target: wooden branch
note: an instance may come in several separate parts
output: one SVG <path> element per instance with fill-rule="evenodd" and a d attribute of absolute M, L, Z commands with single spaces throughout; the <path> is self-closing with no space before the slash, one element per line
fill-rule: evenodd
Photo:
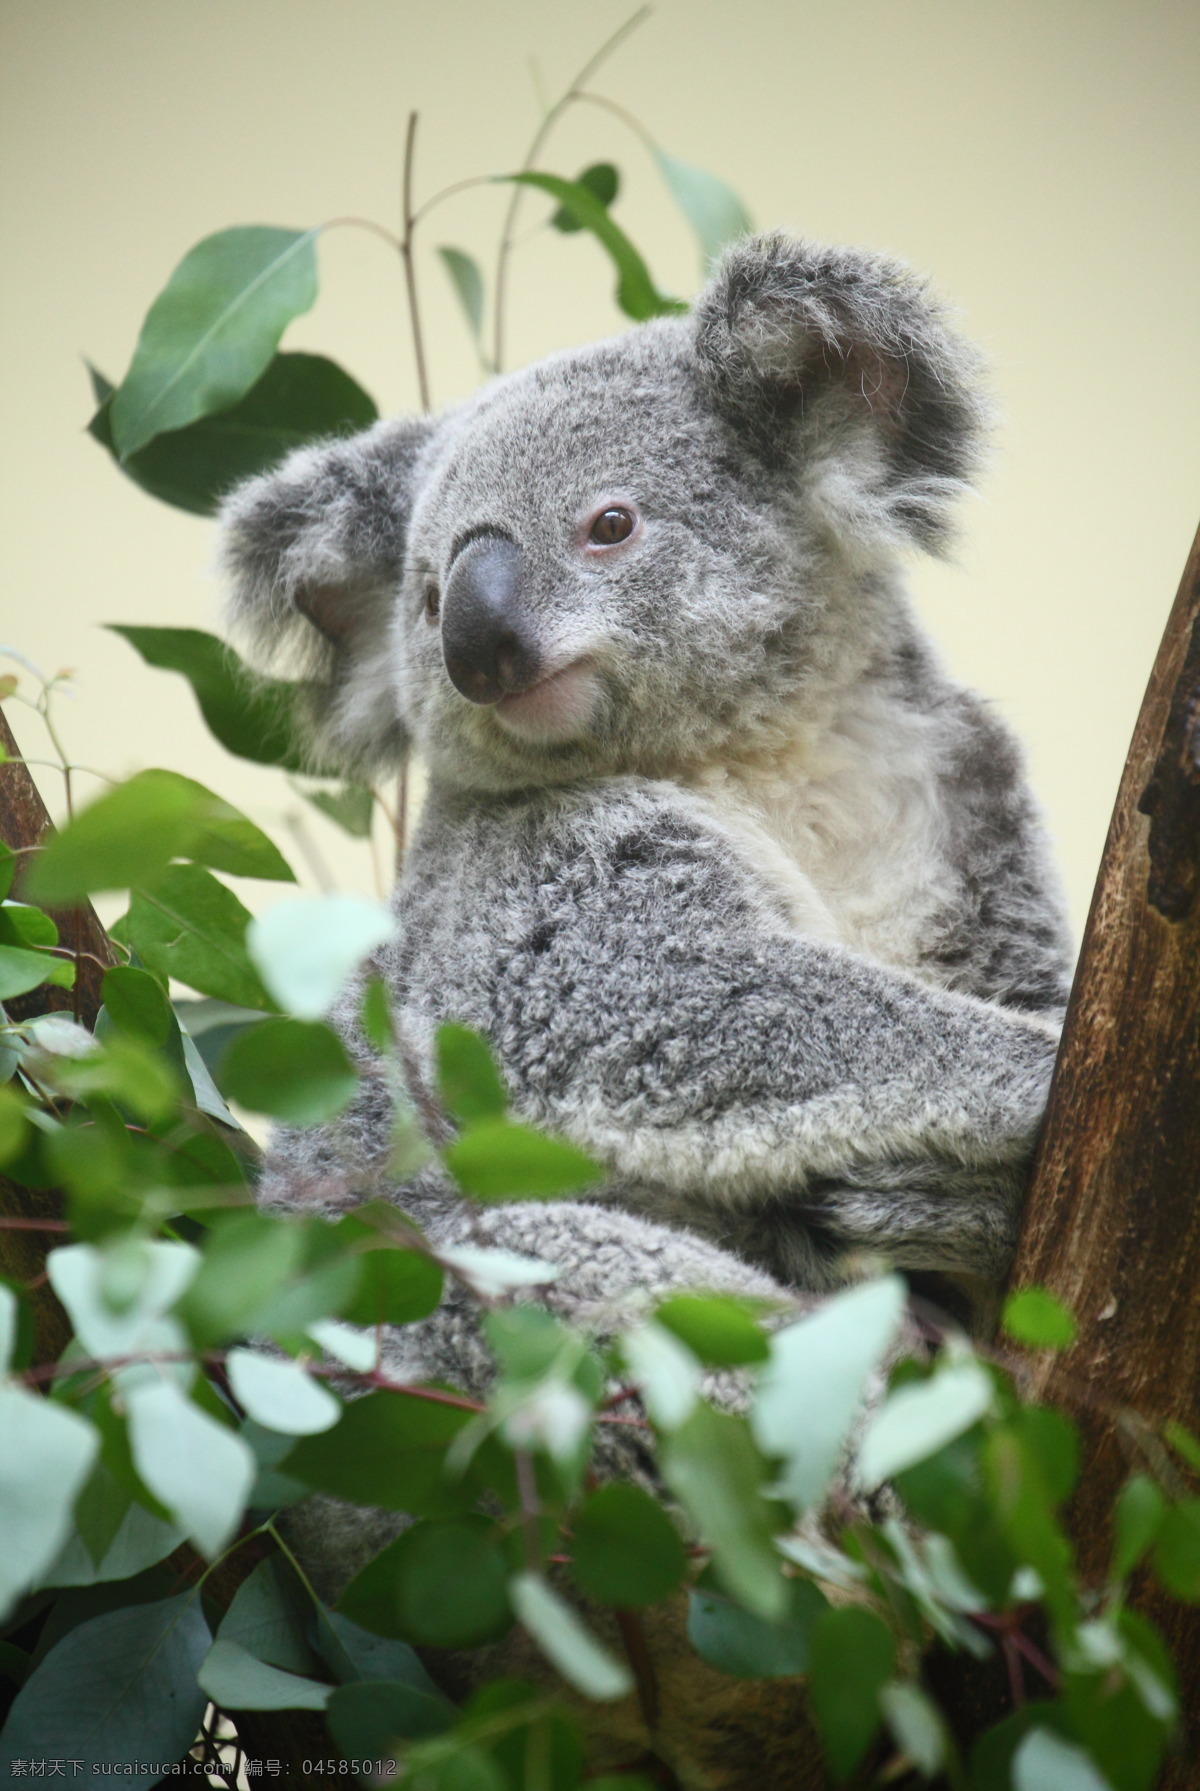
<path fill-rule="evenodd" d="M 1094 1583 L 1102 1582 L 1112 1543 L 1107 1519 L 1117 1487 L 1139 1458 L 1134 1431 L 1098 1415 L 1072 1397 L 1078 1385 L 1158 1426 L 1174 1418 L 1200 1433 L 1200 538 L 1198 533 L 1156 661 L 1129 751 L 1089 916 L 1011 1285 L 1043 1284 L 1071 1308 L 1080 1323 L 1077 1343 L 1060 1357 L 1041 1352 L 1029 1362 L 1031 1391 L 1069 1407 L 1084 1429 L 1084 1465 L 1069 1521 L 1083 1571 Z M 1135 1600 L 1164 1629 L 1177 1661 L 1193 1759 L 1200 1758 L 1200 1611 L 1175 1605 L 1146 1582 Z M 1182 1760 L 1167 1771 L 1164 1788 L 1196 1784 Z"/>

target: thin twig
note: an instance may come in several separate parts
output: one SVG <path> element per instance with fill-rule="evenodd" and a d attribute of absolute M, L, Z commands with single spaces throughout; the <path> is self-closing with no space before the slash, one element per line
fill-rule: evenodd
<path fill-rule="evenodd" d="M 548 136 L 561 115 L 580 95 L 584 86 L 601 65 L 644 20 L 652 9 L 644 4 L 612 34 L 589 59 L 574 78 L 566 91 L 545 114 L 531 142 L 520 169 L 523 174 L 532 169 Z M 497 374 L 503 366 L 506 276 L 513 243 L 516 221 L 524 189 L 520 184 L 514 186 L 504 219 L 496 266 L 494 290 L 493 367 Z"/>
<path fill-rule="evenodd" d="M 399 247 L 404 267 L 415 362 L 422 410 L 427 413 L 432 409 L 420 319 L 413 250 L 414 231 L 416 220 L 412 203 L 415 139 L 418 120 L 417 111 L 409 113 L 404 156 L 402 191 L 403 219 L 403 237 Z"/>

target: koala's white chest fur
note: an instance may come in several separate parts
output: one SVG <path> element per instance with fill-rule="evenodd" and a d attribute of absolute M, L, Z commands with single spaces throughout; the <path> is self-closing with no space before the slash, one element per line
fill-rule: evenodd
<path fill-rule="evenodd" d="M 879 961 L 916 971 L 934 918 L 952 896 L 944 848 L 943 793 L 937 776 L 931 721 L 899 702 L 884 686 L 865 681 L 838 695 L 819 722 L 798 718 L 794 732 L 771 750 L 722 765 L 702 767 L 690 784 L 773 890 L 783 895 L 795 930 L 813 937 L 835 940 Z"/>

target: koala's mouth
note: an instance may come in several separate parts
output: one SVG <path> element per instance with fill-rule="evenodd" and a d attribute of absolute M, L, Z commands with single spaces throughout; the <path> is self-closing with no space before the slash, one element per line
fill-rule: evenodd
<path fill-rule="evenodd" d="M 581 657 L 525 689 L 503 697 L 489 707 L 489 711 L 507 732 L 531 743 L 561 743 L 578 737 L 586 731 L 599 702 L 601 687 L 596 667 L 589 657 Z"/>

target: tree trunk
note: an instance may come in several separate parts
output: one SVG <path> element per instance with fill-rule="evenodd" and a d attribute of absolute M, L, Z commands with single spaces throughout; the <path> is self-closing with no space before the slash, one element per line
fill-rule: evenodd
<path fill-rule="evenodd" d="M 1091 908 L 1012 1277 L 1013 1287 L 1042 1284 L 1071 1308 L 1079 1322 L 1078 1341 L 1064 1354 L 1038 1353 L 1028 1364 L 1030 1391 L 1069 1407 L 1084 1430 L 1084 1470 L 1068 1519 L 1083 1574 L 1101 1583 L 1112 1546 L 1107 1518 L 1118 1486 L 1139 1456 L 1138 1430 L 1175 1420 L 1200 1433 L 1200 537 L 1198 533 L 1153 670 L 1126 763 Z M 1194 1763 L 1200 1756 L 1200 1611 L 1175 1604 L 1146 1582 L 1134 1600 L 1164 1629 L 1177 1664 L 1192 1764 L 1175 1761 L 1161 1783 L 1178 1791 L 1196 1783 Z M 1120 1422 L 1119 1407 L 1137 1416 Z"/>

